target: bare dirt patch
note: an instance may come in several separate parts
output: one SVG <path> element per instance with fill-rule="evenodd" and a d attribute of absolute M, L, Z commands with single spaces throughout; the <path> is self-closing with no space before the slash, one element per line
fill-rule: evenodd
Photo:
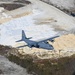
<path fill-rule="evenodd" d="M 5 7 L 3 8 L 10 11 L 18 8 L 25 6 L 21 4 L 17 4 L 9 3 L 8 4 L 2 3 L 4 4 L 0 4 L 0 7 Z"/>
<path fill-rule="evenodd" d="M 35 23 L 36 24 L 38 25 L 49 24 L 53 22 L 58 22 L 52 18 L 41 18 L 39 19 L 34 19 L 36 20 Z"/>
<path fill-rule="evenodd" d="M 13 17 L 13 18 L 17 18 L 28 15 L 32 13 L 33 12 L 27 12 L 14 16 Z"/>
<path fill-rule="evenodd" d="M 75 52 L 75 35 L 73 34 L 67 34 L 69 35 L 64 35 L 60 37 L 56 38 L 55 39 L 52 45 L 53 45 L 54 49 L 58 51 L 59 50 L 64 51 L 64 50 L 68 50 L 69 52 L 69 49 L 72 53 L 73 49 Z M 66 52 L 67 52 L 68 51 L 66 51 Z"/>
<path fill-rule="evenodd" d="M 27 4 L 31 4 L 31 2 L 26 0 L 17 0 L 13 2 L 23 3 Z"/>

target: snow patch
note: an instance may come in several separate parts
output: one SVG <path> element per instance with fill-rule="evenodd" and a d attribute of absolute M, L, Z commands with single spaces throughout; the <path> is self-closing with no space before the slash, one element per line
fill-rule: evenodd
<path fill-rule="evenodd" d="M 35 22 L 34 17 L 37 16 L 39 14 L 40 14 L 42 13 L 38 10 L 32 10 L 34 11 L 32 12 L 36 14 L 33 14 L 27 16 L 16 19 L 9 22 L 5 23 L 0 26 L 0 35 L 1 33 L 0 38 L 0 44 L 14 46 L 17 40 L 20 40 L 21 38 L 22 33 L 21 33 L 23 29 L 25 32 L 27 37 L 31 37 L 33 38 L 31 39 L 36 41 L 44 38 L 48 38 L 49 36 L 49 38 L 55 35 L 57 33 L 53 31 L 53 28 L 51 28 L 46 25 L 41 25 L 43 26 L 37 25 L 35 25 L 34 20 Z"/>

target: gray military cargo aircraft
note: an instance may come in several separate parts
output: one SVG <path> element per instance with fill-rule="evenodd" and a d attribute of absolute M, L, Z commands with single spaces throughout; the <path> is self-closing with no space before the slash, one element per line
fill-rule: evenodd
<path fill-rule="evenodd" d="M 54 49 L 52 45 L 48 44 L 47 40 L 48 41 L 49 39 L 52 43 L 54 40 L 54 38 L 59 37 L 59 36 L 52 37 L 50 38 L 39 40 L 41 41 L 37 41 L 29 40 L 33 37 L 27 38 L 23 29 L 22 32 L 22 39 L 15 42 L 18 42 L 23 41 L 27 43 L 27 45 L 16 47 L 19 48 L 27 46 L 31 48 L 33 47 L 46 49 L 51 50 L 53 50 Z"/>

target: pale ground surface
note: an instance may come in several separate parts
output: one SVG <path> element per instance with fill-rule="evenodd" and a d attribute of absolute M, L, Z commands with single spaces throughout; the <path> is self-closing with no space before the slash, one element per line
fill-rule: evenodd
<path fill-rule="evenodd" d="M 26 71 L 27 70 L 19 66 L 14 63 L 10 62 L 8 59 L 3 56 L 0 55 L 0 70 L 4 73 L 0 74 L 1 75 L 31 75 L 27 73 Z"/>
<path fill-rule="evenodd" d="M 56 36 L 56 35 L 62 35 L 70 31 L 71 29 L 74 29 L 75 26 L 75 18 L 74 18 L 64 13 L 65 13 L 52 6 L 49 5 L 38 0 L 36 1 L 36 0 L 28 0 L 31 1 L 32 4 L 28 6 L 17 9 L 10 12 L 7 12 L 7 14 L 10 14 L 11 18 L 13 18 L 14 20 L 11 20 L 11 21 L 1 24 L 1 26 L 0 26 L 0 34 L 2 35 L 0 36 L 0 44 L 3 44 L 3 45 L 10 45 L 10 46 L 18 47 L 19 46 L 25 45 L 25 43 L 24 42 L 17 43 L 15 41 L 20 40 L 21 39 L 21 31 L 24 30 L 27 36 L 27 37 L 32 37 L 32 39 L 31 40 L 39 41 L 38 40 L 43 39 L 45 38 L 45 39 L 53 36 Z M 69 56 L 69 55 L 75 54 L 72 52 L 72 54 L 69 52 L 70 54 L 68 54 L 67 50 L 69 49 L 65 50 L 66 52 L 64 52 L 64 47 L 63 47 L 63 44 L 65 43 L 65 41 L 63 42 L 63 44 L 60 45 L 61 46 L 62 45 L 62 47 L 57 46 L 58 43 L 60 43 L 60 42 L 56 42 L 52 44 L 54 47 L 55 50 L 53 51 L 52 50 L 49 51 L 48 50 L 44 50 L 44 49 L 37 49 L 37 48 L 32 48 L 32 49 L 31 48 L 25 47 L 23 49 L 20 50 L 20 53 L 24 53 L 24 54 L 26 53 L 26 54 L 36 54 L 38 57 L 40 57 L 40 58 L 51 58 L 51 57 L 57 57 L 57 58 L 60 57 L 64 55 L 64 56 Z M 61 52 L 60 49 L 62 49 L 64 53 L 62 53 L 62 55 L 60 55 L 60 53 Z M 67 49 L 71 44 L 69 46 L 66 46 Z M 69 42 L 66 40 L 66 43 Z M 67 54 L 63 54 L 67 52 Z M 72 46 L 70 46 L 74 48 L 73 46 L 75 45 Z M 14 18 L 17 18 L 17 19 L 14 19 Z M 66 35 L 70 37 L 69 35 Z M 70 49 L 71 51 L 74 51 Z M 19 13 L 17 14 L 17 12 Z M 63 37 L 63 39 L 65 38 Z M 5 18 L 4 21 L 5 21 Z M 73 36 L 73 35 L 70 35 Z M 62 37 L 59 37 L 62 38 Z M 65 44 L 68 45 L 68 44 Z M 22 11 L 24 11 L 22 12 Z M 22 16 L 24 16 L 22 17 Z M 19 17 L 21 17 L 19 18 Z M 75 44 L 73 43 L 73 44 Z M 25 9 L 25 10 L 24 10 Z M 27 11 L 27 12 L 26 12 Z M 28 14 L 27 14 L 28 13 Z M 7 37 L 7 38 L 6 38 Z M 58 38 L 59 39 L 59 38 Z M 70 40 L 70 39 L 69 39 Z M 59 48 L 59 49 L 58 48 Z M 63 48 L 63 49 L 62 48 Z M 57 49 L 58 49 L 58 50 Z"/>
<path fill-rule="evenodd" d="M 69 16 L 61 11 L 52 6 L 49 5 L 38 0 L 37 1 L 33 0 L 29 0 L 33 3 L 30 5 L 26 7 L 28 8 L 24 7 L 20 8 L 16 10 L 14 10 L 9 13 L 11 14 L 10 17 L 13 13 L 14 15 L 16 11 L 17 13 L 17 10 L 20 11 L 21 15 L 20 13 L 20 17 L 25 8 L 25 14 L 27 9 L 27 13 L 29 10 L 31 13 L 24 16 L 20 18 L 16 19 L 13 20 L 8 22 L 1 25 L 0 27 L 1 31 L 0 29 L 1 36 L 0 39 L 0 43 L 6 45 L 14 45 L 15 41 L 19 40 L 20 38 L 21 40 L 21 30 L 25 30 L 27 37 L 34 37 L 31 39 L 36 40 L 37 40 L 37 41 L 41 39 L 48 38 L 53 36 L 62 34 L 62 33 L 70 30 L 75 27 L 75 18 L 74 18 L 70 16 Z M 7 38 L 5 40 L 5 37 L 9 37 Z M 17 15 L 13 16 L 15 17 Z M 58 27 L 58 29 L 57 29 L 56 27 Z M 56 29 L 58 30 L 56 31 L 55 31 Z M 8 42 L 9 40 L 9 44 Z"/>
<path fill-rule="evenodd" d="M 5 9 L 2 7 L 0 7 L 0 24 L 8 21 L 12 19 L 12 17 L 5 13 Z"/>
<path fill-rule="evenodd" d="M 25 30 L 27 37 L 33 37 L 33 40 L 38 40 L 38 39 L 51 37 L 56 35 L 60 35 L 64 34 L 69 31 L 70 33 L 70 30 L 74 29 L 75 25 L 75 19 L 73 17 L 69 16 L 61 11 L 51 6 L 37 0 L 29 0 L 33 3 L 32 4 L 25 7 L 20 8 L 12 11 L 10 12 L 8 11 L 6 12 L 5 13 L 3 8 L 0 8 L 1 9 L 0 14 L 0 25 L 1 23 L 0 28 L 0 44 L 13 46 L 17 47 L 25 45 L 26 43 L 22 41 L 18 43 L 14 42 L 21 39 L 21 31 L 24 30 Z M 75 54 L 75 35 L 71 34 L 67 35 L 64 35 L 60 37 L 55 39 L 54 43 L 53 43 L 49 41 L 48 42 L 53 45 L 54 49 L 55 50 L 49 50 L 34 48 L 24 47 L 19 49 L 19 53 L 23 55 L 27 54 L 36 55 L 38 58 L 43 59 L 56 58 L 68 56 Z M 0 74 L 1 75 L 28 75 L 25 69 L 15 64 L 10 62 L 9 60 L 2 56 L 0 56 L 0 70 L 2 70 L 4 74 Z"/>
<path fill-rule="evenodd" d="M 32 49 L 27 47 L 21 48 L 20 47 L 19 53 L 23 55 L 28 54 L 35 55 L 40 58 L 43 59 L 54 58 L 58 58 L 67 56 L 71 56 L 71 55 L 75 54 L 75 35 L 73 34 L 67 34 L 69 35 L 64 35 L 55 39 L 53 43 L 49 41 L 48 41 L 52 46 L 53 44 L 54 50 L 47 50 L 43 49 L 33 48 Z M 19 44 L 20 46 L 24 44 L 24 42 L 20 42 Z M 59 42 L 59 40 L 60 40 L 60 41 Z M 17 45 L 18 47 L 18 44 Z"/>
<path fill-rule="evenodd" d="M 74 11 L 73 10 L 75 11 L 74 7 L 75 9 L 75 0 L 41 0 L 46 2 L 48 2 L 46 3 L 53 4 L 55 6 L 60 7 L 60 9 L 66 9 L 70 11 Z"/>
<path fill-rule="evenodd" d="M 54 43 L 51 43 L 49 42 L 49 43 L 53 45 L 54 48 L 54 51 L 48 51 L 48 50 L 44 50 L 44 49 L 37 49 L 37 48 L 32 48 L 31 50 L 30 48 L 27 47 L 20 50 L 19 51 L 21 54 L 33 54 L 33 55 L 37 55 L 39 58 L 44 59 L 46 58 L 47 59 L 47 58 L 59 58 L 60 57 L 70 56 L 70 55 L 75 54 L 75 35 L 72 34 L 66 35 L 60 37 L 55 39 L 55 42 Z M 57 27 L 57 29 L 59 29 L 59 30 L 65 30 L 69 28 L 69 26 L 71 26 L 72 27 L 71 23 L 73 22 L 73 19 L 70 17 L 70 18 L 67 23 L 69 23 L 70 22 L 70 25 L 69 24 L 63 25 L 61 24 L 61 28 L 60 25 Z M 45 24 L 45 21 L 47 21 L 48 23 L 49 19 L 44 19 L 44 17 L 41 19 L 41 22 L 40 22 L 40 18 L 38 19 L 39 22 L 38 22 L 38 24 L 41 24 L 42 25 L 44 23 Z M 64 18 L 65 18 L 65 20 L 66 20 L 66 18 L 68 19 L 69 17 L 68 15 L 65 14 L 63 14 L 63 16 L 62 17 L 60 17 L 60 20 L 63 17 L 63 20 L 62 21 L 64 20 Z M 53 19 L 50 19 L 51 21 L 53 21 Z M 72 19 L 72 22 L 69 20 Z M 38 4 L 38 2 L 35 3 Z M 66 21 L 64 21 L 66 23 Z M 48 9 L 48 6 L 47 9 Z M 52 14 L 52 13 L 49 13 Z M 65 18 L 66 15 L 66 18 Z M 56 28 L 56 25 L 55 28 Z M 37 24 L 37 22 L 36 23 Z M 67 28 L 65 29 L 65 28 Z M 34 1 L 35 2 L 35 1 Z M 44 5 L 45 6 L 45 5 Z M 49 11 L 49 10 L 48 10 Z M 48 14 L 49 15 L 49 14 Z M 68 18 L 67 17 L 68 17 Z M 67 25 L 67 26 L 66 25 Z M 73 25 L 74 26 L 74 25 Z M 63 27 L 64 26 L 64 27 Z M 66 26 L 66 27 L 65 26 Z M 68 27 L 68 28 L 67 27 Z M 60 41 L 59 41 L 60 40 Z M 22 44 L 23 44 L 23 43 Z"/>

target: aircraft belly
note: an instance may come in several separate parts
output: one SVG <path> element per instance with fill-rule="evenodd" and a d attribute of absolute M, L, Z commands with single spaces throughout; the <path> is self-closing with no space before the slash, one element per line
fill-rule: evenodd
<path fill-rule="evenodd" d="M 53 50 L 54 49 L 52 45 L 44 43 L 39 43 L 39 47 L 42 48 L 50 50 Z"/>

